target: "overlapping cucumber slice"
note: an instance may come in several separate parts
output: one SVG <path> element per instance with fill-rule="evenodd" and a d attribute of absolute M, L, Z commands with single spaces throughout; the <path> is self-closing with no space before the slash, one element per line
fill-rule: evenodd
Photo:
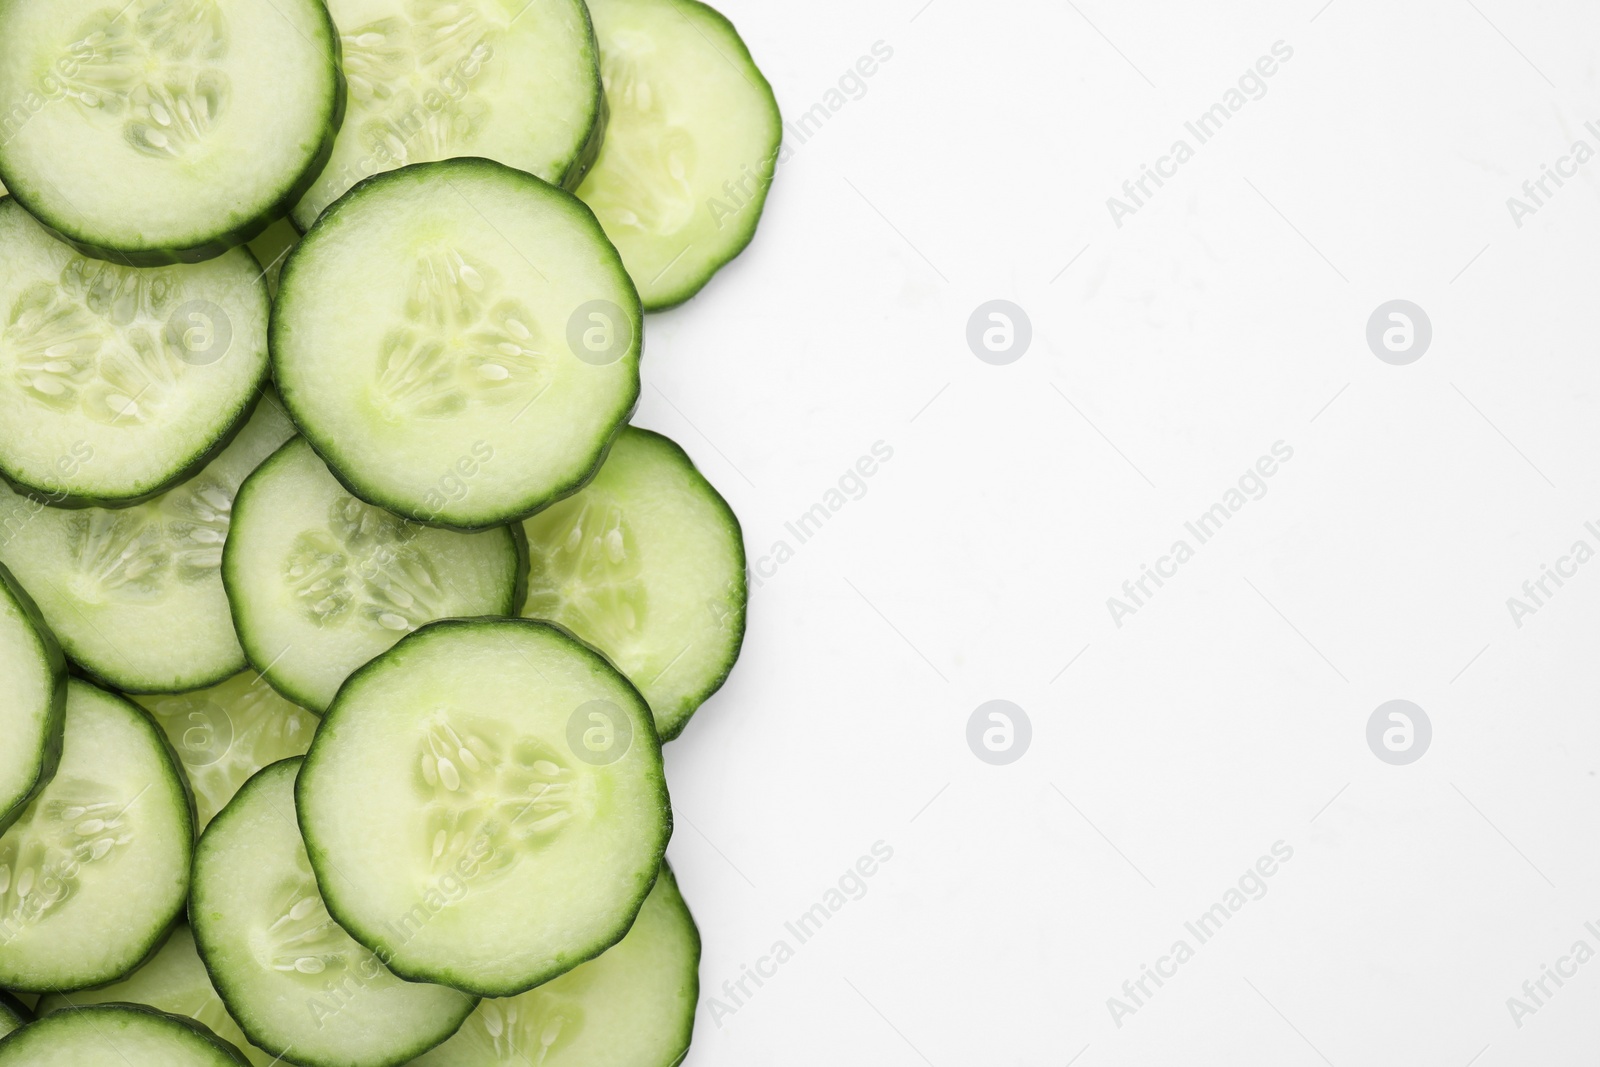
<path fill-rule="evenodd" d="M 236 637 L 221 577 L 222 552 L 237 488 L 254 467 L 292 435 L 292 425 L 269 391 L 239 435 L 196 476 L 150 501 L 122 509 L 45 507 L 0 485 L 0 527 L 10 535 L 0 539 L 0 557 L 30 588 L 70 657 L 85 671 L 128 693 L 173 692 L 211 685 L 244 669 L 245 657 Z"/>
<path fill-rule="evenodd" d="M 603 133 L 604 117 L 597 49 L 586 6 L 579 0 L 458 0 L 444 5 L 433 0 L 329 0 L 328 9 L 339 29 L 343 66 L 349 83 L 348 112 L 327 166 L 294 209 L 293 218 L 304 231 L 321 211 L 361 179 L 408 164 L 467 156 L 489 157 L 570 189 L 592 163 Z"/>
<path fill-rule="evenodd" d="M 325 709 L 349 673 L 424 623 L 443 617 L 512 614 L 520 603 L 524 560 L 520 535 L 503 526 L 471 534 L 425 527 L 365 503 L 347 493 L 303 438 L 295 438 L 262 464 L 242 487 L 235 504 L 232 528 L 223 556 L 223 578 L 239 638 L 253 666 L 290 700 L 314 711 Z"/>
<path fill-rule="evenodd" d="M 572 195 L 520 171 L 482 158 L 411 165 L 367 180 L 324 214 L 286 261 L 272 321 L 273 373 L 298 428 L 346 485 L 360 498 L 420 522 L 474 530 L 521 518 L 576 489 L 592 475 L 638 399 L 641 314 L 637 297 L 618 256 L 588 209 Z"/>
<path fill-rule="evenodd" d="M 595 165 L 578 190 L 619 250 L 648 311 L 668 308 L 689 299 L 753 239 L 776 166 L 782 134 L 780 116 L 773 92 L 732 24 L 716 10 L 696 0 L 589 0 L 601 51 L 602 72 L 610 113 L 607 134 Z"/>
<path fill-rule="evenodd" d="M 446 987 L 402 981 L 334 922 L 320 898 L 296 821 L 295 780 L 301 761 L 296 758 L 271 765 L 252 778 L 208 828 L 197 851 L 190 918 L 200 955 L 228 1011 L 255 1046 L 298 1063 L 350 1067 L 388 1067 L 404 1063 L 451 1036 L 475 1007 L 478 999 Z"/>
<path fill-rule="evenodd" d="M 306 752 L 316 728 L 316 716 L 279 695 L 259 673 L 248 669 L 212 687 L 187 693 L 139 696 L 135 699 L 156 718 L 184 767 L 196 801 L 199 827 L 203 830 L 248 779 L 265 766 Z"/>
<path fill-rule="evenodd" d="M 210 258 L 249 238 L 293 204 L 325 160 L 342 112 L 343 92 L 332 25 L 318 0 L 10 0 L 0 7 L 0 112 L 6 116 L 6 135 L 0 139 L 0 173 L 14 198 L 62 238 L 92 254 L 126 264 L 148 265 Z"/>
<path fill-rule="evenodd" d="M 4 565 L 0 563 L 0 680 L 0 732 L 7 740 L 0 747 L 0 831 L 15 821 L 55 774 L 61 753 L 67 687 L 66 664 L 63 654 L 33 600 Z"/>
<path fill-rule="evenodd" d="M 676 738 L 698 706 L 722 685 L 737 658 L 744 634 L 747 591 L 744 548 L 739 523 L 728 506 L 679 446 L 662 435 L 630 427 L 618 438 L 596 478 L 582 490 L 524 521 L 530 567 L 525 615 L 557 623 L 604 653 L 649 700 L 662 739 Z"/>
<path fill-rule="evenodd" d="M 180 914 L 187 894 L 194 836 L 194 817 L 184 782 L 162 734 L 143 711 L 126 700 L 74 678 L 68 685 L 63 755 L 55 777 L 0 840 L 0 983 L 11 989 L 44 992 L 85 988 L 113 981 L 131 971 L 160 944 Z"/>
<path fill-rule="evenodd" d="M 34 1015 L 29 1009 L 9 993 L 0 990 L 0 1039 L 32 1020 Z"/>
<path fill-rule="evenodd" d="M 246 1067 L 249 1063 L 235 1047 L 192 1019 L 130 1004 L 101 1004 L 74 1011 L 57 1012 L 23 1028 L 0 1043 L 0 1067 Z"/>
<path fill-rule="evenodd" d="M 339 692 L 306 756 L 296 789 L 298 814 L 322 895 L 341 926 L 382 957 L 394 972 L 415 981 L 437 981 L 487 996 L 512 996 L 549 980 L 608 949 L 626 934 L 657 875 L 672 823 L 659 745 L 645 700 L 603 657 L 557 629 L 524 619 L 443 620 L 416 632 L 357 672 Z"/>
<path fill-rule="evenodd" d="M 198 470 L 225 445 L 249 413 L 266 372 L 268 295 L 255 260 L 241 248 L 203 264 L 139 269 L 87 258 L 51 237 L 11 198 L 0 199 L 0 426 L 0 474 L 50 506 L 126 506 L 159 494 Z"/>

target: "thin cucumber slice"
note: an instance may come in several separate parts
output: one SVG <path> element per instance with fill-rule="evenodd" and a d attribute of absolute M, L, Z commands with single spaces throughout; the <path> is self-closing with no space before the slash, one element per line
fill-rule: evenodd
<path fill-rule="evenodd" d="M 290 413 L 304 435 L 357 497 L 417 521 L 459 528 L 481 528 L 524 517 L 579 487 L 592 475 L 638 399 L 641 313 L 633 286 L 592 214 L 572 195 L 521 172 L 481 158 L 413 165 L 369 179 L 324 214 L 285 263 L 271 327 L 274 371 Z"/>
<path fill-rule="evenodd" d="M 300 239 L 300 231 L 286 218 L 274 222 L 248 243 L 248 249 L 257 260 L 270 295 L 275 296 L 282 265 L 288 254 Z"/>
<path fill-rule="evenodd" d="M 12 824 L 55 775 L 61 755 L 66 699 L 67 679 L 65 658 L 35 603 L 7 568 L 0 564 L 0 680 L 0 735 L 7 739 L 0 747 L 0 832 Z M 9 529 L 0 519 L 0 539 Z"/>
<path fill-rule="evenodd" d="M 0 990 L 0 1037 L 3 1037 L 31 1021 L 34 1015 L 19 1001 L 8 993 Z"/>
<path fill-rule="evenodd" d="M 53 506 L 126 506 L 156 495 L 199 470 L 244 422 L 266 372 L 268 296 L 254 259 L 241 248 L 202 265 L 132 268 L 86 258 L 49 236 L 11 197 L 0 201 L 0 426 L 0 474 Z M 6 15 L 18 5 L 0 6 L 0 40 Z"/>
<path fill-rule="evenodd" d="M 0 1043 L 0 1067 L 239 1067 L 248 1063 L 236 1048 L 191 1019 L 132 1004 L 104 1004 L 73 1011 L 57 1012 L 19 1030 Z"/>
<path fill-rule="evenodd" d="M 323 897 L 338 923 L 408 980 L 435 981 L 490 997 L 519 994 L 602 953 L 625 935 L 657 874 L 672 824 L 658 741 L 647 706 L 635 689 L 598 654 L 556 628 L 526 620 L 446 620 L 421 629 L 353 675 L 329 710 L 305 760 L 296 791 L 300 822 Z"/>
<path fill-rule="evenodd" d="M 424 623 L 444 617 L 514 614 L 521 601 L 521 578 L 525 564 L 520 540 L 505 526 L 470 534 L 426 528 L 364 503 L 345 492 L 303 438 L 294 438 L 257 469 L 236 497 L 232 527 L 223 555 L 223 576 L 238 635 L 252 664 L 287 698 L 318 713 L 326 708 L 349 673 Z"/>
<path fill-rule="evenodd" d="M 297 226 L 307 230 L 321 211 L 363 178 L 407 164 L 467 156 L 488 157 L 568 188 L 575 186 L 598 152 L 604 126 L 598 50 L 583 0 L 461 0 L 443 5 L 423 0 L 328 0 L 329 13 L 339 28 L 344 71 L 349 85 L 348 111 L 328 165 L 292 211 Z"/>
<path fill-rule="evenodd" d="M 449 988 L 401 981 L 334 923 L 319 896 L 295 820 L 294 782 L 302 760 L 292 759 L 272 765 L 253 777 L 208 828 L 198 848 L 190 916 L 199 953 L 229 1011 L 252 1043 L 291 1062 L 318 1067 L 389 1067 L 404 1063 L 451 1036 L 476 1006 L 478 999 Z"/>
<path fill-rule="evenodd" d="M 629 933 L 604 954 L 547 983 L 514 998 L 484 1001 L 453 1038 L 413 1062 L 412 1067 L 526 1067 L 674 1067 L 682 1061 L 690 1045 L 698 995 L 701 946 L 698 931 L 670 870 L 664 867 Z"/>
<path fill-rule="evenodd" d="M 295 202 L 326 159 L 342 112 L 343 87 L 336 63 L 338 45 L 329 18 L 317 0 L 133 0 L 100 5 L 76 0 L 8 0 L 0 9 L 0 173 L 15 199 L 61 238 L 92 255 L 135 266 L 208 259 L 251 237 Z"/>
<path fill-rule="evenodd" d="M 0 984 L 13 989 L 40 992 L 80 989 L 114 981 L 133 970 L 162 943 L 180 914 L 188 891 L 195 822 L 185 783 L 164 738 L 149 717 L 129 701 L 75 678 L 68 685 L 63 757 L 55 778 L 0 840 Z"/>
<path fill-rule="evenodd" d="M 531 563 L 524 616 L 552 621 L 603 652 L 649 700 L 662 740 L 676 738 L 698 706 L 722 685 L 738 656 L 744 633 L 747 592 L 745 555 L 739 523 L 729 507 L 678 445 L 662 435 L 630 427 L 616 441 L 598 475 L 584 489 L 524 521 Z"/>
<path fill-rule="evenodd" d="M 621 254 L 648 311 L 660 310 L 687 301 L 748 245 L 754 235 L 776 167 L 783 131 L 775 96 L 733 25 L 716 10 L 696 0 L 589 0 L 601 49 L 602 72 L 610 113 L 607 134 L 595 165 L 578 189 Z"/>
<path fill-rule="evenodd" d="M 221 576 L 221 558 L 234 496 L 246 475 L 294 433 L 274 395 L 266 394 L 240 434 L 194 478 L 146 503 L 118 510 L 50 508 L 0 487 L 0 526 L 10 535 L 0 540 L 0 557 L 32 591 L 70 658 L 87 673 L 125 692 L 176 692 L 214 684 L 245 668 L 245 656 L 236 638 Z"/>
<path fill-rule="evenodd" d="M 187 925 L 180 925 L 157 954 L 127 978 L 96 990 L 46 995 L 40 999 L 36 1013 L 41 1017 L 54 1012 L 110 1003 L 133 1003 L 195 1020 L 232 1045 L 255 1067 L 271 1067 L 280 1060 L 250 1045 L 216 993 L 196 949 L 192 933 Z"/>
<path fill-rule="evenodd" d="M 195 796 L 199 825 L 202 831 L 250 777 L 267 765 L 306 752 L 318 721 L 313 714 L 282 697 L 255 671 L 247 670 L 215 686 L 189 693 L 135 697 L 136 701 L 150 711 L 167 736 L 182 763 Z"/>

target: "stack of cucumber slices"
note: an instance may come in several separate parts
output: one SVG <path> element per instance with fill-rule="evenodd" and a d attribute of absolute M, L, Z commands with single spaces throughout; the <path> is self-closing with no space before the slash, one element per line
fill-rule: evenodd
<path fill-rule="evenodd" d="M 0 766 L 0 1066 L 675 1067 L 687 1056 L 698 996 L 699 933 L 664 857 L 673 822 L 661 751 L 729 675 L 744 637 L 747 586 L 742 532 L 731 509 L 675 442 L 629 423 L 639 397 L 645 313 L 685 302 L 751 241 L 777 164 L 782 128 L 772 92 L 731 23 L 698 0 L 7 0 L 0 4 Z"/>

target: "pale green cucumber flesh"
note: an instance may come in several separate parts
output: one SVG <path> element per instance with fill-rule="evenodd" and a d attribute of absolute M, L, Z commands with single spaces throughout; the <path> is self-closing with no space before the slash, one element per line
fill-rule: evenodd
<path fill-rule="evenodd" d="M 164 737 L 143 711 L 127 701 L 79 679 L 69 681 L 62 760 L 55 777 L 0 840 L 0 983 L 12 989 L 42 992 L 86 988 L 112 981 L 132 971 L 161 943 L 180 914 L 188 890 L 195 821 L 188 793 Z"/>
<path fill-rule="evenodd" d="M 737 31 L 721 14 L 696 0 L 591 0 L 609 112 L 606 137 L 594 166 L 578 189 L 620 252 L 648 310 L 666 309 L 690 298 L 747 246 L 754 235 L 778 161 L 782 130 L 776 99 Z"/>
<path fill-rule="evenodd" d="M 658 871 L 671 827 L 671 811 L 649 708 L 634 688 L 597 653 L 557 629 L 525 619 L 444 620 L 416 632 L 354 674 L 329 710 L 308 754 L 297 785 L 298 814 L 323 897 L 342 926 L 409 980 L 443 982 L 487 996 L 512 996 L 549 980 L 608 949 L 626 933 Z"/>
<path fill-rule="evenodd" d="M 524 521 L 531 566 L 523 615 L 556 623 L 603 652 L 649 700 L 662 739 L 677 737 L 698 706 L 722 685 L 739 653 L 745 627 L 747 588 L 744 549 L 739 524 L 726 503 L 676 444 L 661 435 L 630 427 L 620 435 L 596 477 L 583 489 Z"/>
<path fill-rule="evenodd" d="M 485 999 L 453 1038 L 414 1061 L 413 1067 L 516 1067 L 532 1063 L 544 1067 L 675 1067 L 690 1046 L 698 994 L 699 934 L 670 869 L 664 866 L 628 935 L 601 955 L 530 991 L 509 999 Z"/>
<path fill-rule="evenodd" d="M 34 601 L 5 566 L 0 563 L 0 678 L 6 679 L 0 697 L 0 736 L 7 738 L 0 750 L 0 832 L 16 820 L 55 774 L 61 754 L 67 687 L 66 663 L 61 650 Z"/>
<path fill-rule="evenodd" d="M 294 432 L 270 390 L 261 400 L 242 432 L 196 476 L 152 500 L 124 509 L 54 509 L 0 487 L 0 558 L 31 590 L 70 658 L 88 673 L 126 692 L 174 692 L 215 684 L 244 668 L 246 658 L 236 638 L 221 575 L 221 560 L 234 497 L 244 478 Z"/>
<path fill-rule="evenodd" d="M 349 88 L 347 113 L 327 166 L 293 210 L 294 221 L 307 230 L 320 212 L 361 179 L 408 164 L 467 156 L 489 157 L 569 189 L 580 178 L 600 141 L 603 111 L 597 49 L 587 10 L 581 0 L 522 0 L 514 4 L 482 0 L 460 0 L 448 5 L 407 3 L 402 0 L 329 0 L 329 12 L 340 31 L 342 61 Z"/>
<path fill-rule="evenodd" d="M 299 429 L 357 497 L 417 521 L 454 528 L 482 528 L 524 517 L 579 487 L 592 475 L 638 399 L 641 314 L 636 292 L 618 257 L 589 210 L 569 193 L 488 159 L 459 159 L 410 166 L 369 179 L 324 213 L 285 262 L 271 327 L 274 375 Z"/>
<path fill-rule="evenodd" d="M 314 711 L 325 709 L 349 673 L 418 627 L 437 618 L 515 613 L 524 562 L 517 539 L 505 526 L 468 534 L 414 524 L 359 500 L 345 491 L 303 438 L 295 438 L 258 467 L 236 497 L 231 533 L 223 552 L 223 577 L 238 636 L 253 666 L 290 700 Z"/>
<path fill-rule="evenodd" d="M 12 0 L 0 8 L 0 112 L 8 118 L 0 144 L 0 173 L 14 198 L 63 240 L 95 256 L 130 265 L 191 262 L 214 256 L 254 236 L 295 202 L 326 159 L 343 109 L 343 83 L 337 67 L 337 44 L 328 15 L 316 0 L 144 0 L 98 5 L 72 0 Z"/>
<path fill-rule="evenodd" d="M 190 919 L 199 953 L 232 1017 L 254 1045 L 296 1063 L 350 1067 L 396 1067 L 448 1038 L 475 1007 L 478 999 L 446 987 L 401 981 L 334 923 L 320 898 L 295 819 L 294 780 L 302 762 L 297 758 L 271 765 L 252 778 L 207 829 L 197 851 Z"/>
<path fill-rule="evenodd" d="M 194 1020 L 137 1004 L 98 1004 L 78 1010 L 56 1012 L 22 1028 L 0 1043 L 0 1067 L 242 1067 L 249 1063 L 236 1048 Z"/>
<path fill-rule="evenodd" d="M 52 238 L 10 198 L 0 199 L 0 423 L 9 430 L 0 440 L 0 473 L 22 490 L 52 506 L 128 506 L 167 490 L 201 468 L 232 437 L 248 416 L 267 368 L 268 295 L 255 260 L 242 248 L 203 264 L 139 269 L 86 258 Z"/>

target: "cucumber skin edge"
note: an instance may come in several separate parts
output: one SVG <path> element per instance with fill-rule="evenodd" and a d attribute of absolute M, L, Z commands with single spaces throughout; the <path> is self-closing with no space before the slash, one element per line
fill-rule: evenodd
<path fill-rule="evenodd" d="M 31 625 L 53 679 L 53 684 L 44 745 L 41 751 L 39 771 L 32 786 L 0 813 L 0 834 L 4 833 L 25 811 L 29 805 L 53 779 L 58 768 L 63 748 L 68 673 L 65 655 L 37 605 L 21 584 L 4 565 L 0 562 L 0 595 L 8 595 Z"/>

